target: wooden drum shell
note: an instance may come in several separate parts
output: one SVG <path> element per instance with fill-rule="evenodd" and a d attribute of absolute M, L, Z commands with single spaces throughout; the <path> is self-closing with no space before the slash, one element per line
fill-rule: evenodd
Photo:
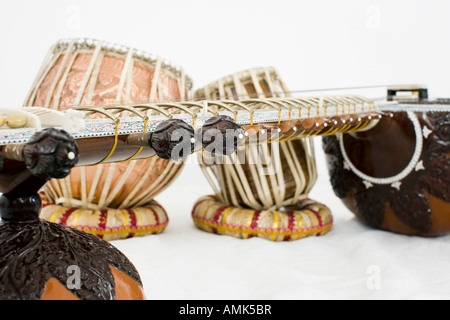
<path fill-rule="evenodd" d="M 255 153 L 264 157 L 271 157 L 272 144 L 253 145 L 247 144 L 243 147 L 245 155 L 243 163 L 233 163 L 224 158 L 222 163 L 216 163 L 208 166 L 208 156 L 205 152 L 199 159 L 203 170 L 209 181 L 218 180 L 215 188 L 216 194 L 222 201 L 239 207 L 259 210 L 264 209 L 279 208 L 285 205 L 295 204 L 299 200 L 306 197 L 317 179 L 317 175 L 314 156 L 314 150 L 310 138 L 300 140 L 276 143 L 278 148 L 275 161 L 263 166 L 274 174 L 278 170 L 275 163 L 279 163 L 280 167 L 278 178 L 273 181 L 268 174 L 265 178 L 258 172 L 261 168 L 260 164 L 249 163 L 249 153 Z M 217 80 L 196 91 L 195 98 L 220 99 L 235 99 L 258 98 L 285 97 L 289 95 L 287 88 L 275 68 L 255 68 L 235 73 Z M 236 178 L 231 178 L 234 173 Z M 294 176 L 299 178 L 294 181 Z"/>

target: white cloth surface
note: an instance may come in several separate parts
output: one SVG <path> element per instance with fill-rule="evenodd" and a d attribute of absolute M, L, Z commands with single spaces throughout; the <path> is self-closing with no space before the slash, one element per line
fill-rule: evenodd
<path fill-rule="evenodd" d="M 319 237 L 310 237 L 291 242 L 272 242 L 261 238 L 241 239 L 208 233 L 196 228 L 191 218 L 191 209 L 198 197 L 213 193 L 197 164 L 187 164 L 176 181 L 156 198 L 167 210 L 170 221 L 167 228 L 162 234 L 110 242 L 129 258 L 138 270 L 143 282 L 146 299 L 192 299 L 197 300 L 220 299 L 416 299 L 450 299 L 450 276 L 448 272 L 450 265 L 450 236 L 434 238 L 411 237 L 373 229 L 361 223 L 341 202 L 334 194 L 331 187 L 320 138 L 314 138 L 319 178 L 309 197 L 323 203 L 331 209 L 335 224 L 329 233 Z"/>

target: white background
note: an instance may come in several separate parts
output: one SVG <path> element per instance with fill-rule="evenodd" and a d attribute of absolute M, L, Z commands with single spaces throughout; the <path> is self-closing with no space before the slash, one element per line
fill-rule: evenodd
<path fill-rule="evenodd" d="M 445 0 L 411 1 L 365 1 L 359 0 L 327 1 L 235 1 L 139 1 L 135 0 L 119 1 L 10 1 L 0 0 L 0 107 L 20 107 L 50 46 L 60 38 L 89 37 L 127 45 L 159 55 L 183 67 L 193 79 L 196 88 L 225 75 L 248 68 L 263 66 L 274 66 L 291 90 L 389 84 L 419 83 L 428 85 L 430 94 L 436 97 L 450 97 L 450 2 Z M 335 221 L 332 231 L 328 235 L 287 243 L 274 243 L 257 238 L 242 240 L 205 233 L 195 228 L 190 217 L 192 206 L 198 198 L 212 192 L 197 165 L 189 163 L 175 182 L 156 198 L 167 210 L 170 218 L 169 227 L 160 235 L 112 242 L 130 258 L 140 272 L 147 299 L 383 299 L 450 298 L 450 281 L 449 236 L 431 239 L 409 237 L 370 229 L 356 220 L 334 195 L 328 181 L 328 175 L 319 139 L 315 139 L 319 179 L 310 196 L 332 208 Z"/>

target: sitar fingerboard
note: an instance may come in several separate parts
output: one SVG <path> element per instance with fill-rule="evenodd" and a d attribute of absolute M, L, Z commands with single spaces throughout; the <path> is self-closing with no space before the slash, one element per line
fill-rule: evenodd
<path fill-rule="evenodd" d="M 328 96 L 284 98 L 250 99 L 233 101 L 227 100 L 174 102 L 170 103 L 166 102 L 124 106 L 77 107 L 70 110 L 83 114 L 81 125 L 79 117 L 67 117 L 61 116 L 63 123 L 52 122 L 51 127 L 72 128 L 70 133 L 75 139 L 84 138 L 121 135 L 154 131 L 157 126 L 168 119 L 181 119 L 198 130 L 210 118 L 217 115 L 227 115 L 231 117 L 246 130 L 253 129 L 260 133 L 269 130 L 277 130 L 282 139 L 293 139 L 316 135 L 326 135 L 361 130 L 365 128 L 372 122 L 384 116 L 389 116 L 389 112 L 409 108 L 411 106 L 394 102 L 374 102 L 364 97 L 353 95 L 340 95 L 338 96 Z M 19 128 L 15 129 L 3 128 L 0 132 L 0 145 L 23 143 L 28 141 L 39 128 Z M 36 113 L 38 117 L 42 115 L 42 108 L 36 108 L 41 111 Z M 78 121 L 77 125 L 70 125 L 69 121 Z M 29 113 L 34 108 L 26 108 Z M 46 128 L 44 121 L 40 127 Z"/>

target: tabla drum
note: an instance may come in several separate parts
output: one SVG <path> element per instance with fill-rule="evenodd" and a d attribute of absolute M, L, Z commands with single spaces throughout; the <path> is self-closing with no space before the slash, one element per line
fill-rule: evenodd
<path fill-rule="evenodd" d="M 211 162 L 211 156 L 206 150 L 199 155 L 199 160 L 202 170 L 215 191 L 215 195 L 203 197 L 197 201 L 192 212 L 193 220 L 198 227 L 208 232 L 233 236 L 239 238 L 249 238 L 255 236 L 274 241 L 296 240 L 311 235 L 322 235 L 328 232 L 332 225 L 332 215 L 326 206 L 307 197 L 317 178 L 316 166 L 313 145 L 309 137 L 293 140 L 286 138 L 276 142 L 270 136 L 266 143 L 242 144 L 232 156 L 215 157 Z M 263 105 L 276 104 L 277 98 L 289 96 L 286 86 L 275 69 L 270 67 L 245 70 L 220 79 L 196 91 L 195 95 L 197 99 L 245 101 L 245 99 L 261 99 Z M 293 136 L 297 130 L 289 129 L 289 136 Z M 258 126 L 259 134 L 264 132 L 263 126 Z M 270 160 L 260 162 L 262 158 Z M 279 131 L 285 131 L 280 126 Z M 243 155 L 243 161 L 239 155 Z"/>
<path fill-rule="evenodd" d="M 50 50 L 39 72 L 26 100 L 25 106 L 37 106 L 60 110 L 64 110 L 78 106 L 120 105 L 146 103 L 160 101 L 176 101 L 188 99 L 193 81 L 178 67 L 160 57 L 128 47 L 102 41 L 87 39 L 72 39 L 58 41 Z M 154 198 L 174 180 L 182 168 L 183 164 L 165 160 L 158 157 L 142 160 L 131 160 L 135 154 L 131 153 L 127 161 L 121 163 L 101 164 L 74 168 L 69 176 L 64 179 L 52 179 L 44 188 L 42 193 L 43 201 L 42 218 L 64 225 L 78 228 L 97 235 L 106 240 L 118 239 L 135 236 L 141 236 L 162 232 L 168 223 L 168 217 L 164 209 Z M 90 117 L 102 117 L 102 114 L 94 114 Z M 119 116 L 127 116 L 126 111 Z"/>
<path fill-rule="evenodd" d="M 323 148 L 326 154 L 331 183 L 335 193 L 353 213 L 365 223 L 372 227 L 396 233 L 421 236 L 438 236 L 450 233 L 450 101 L 446 100 L 430 101 L 425 99 L 418 101 L 402 101 L 402 95 L 396 99 L 399 104 L 387 105 L 383 110 L 391 112 L 392 117 L 380 119 L 378 123 L 369 130 L 325 137 L 323 139 Z M 391 100 L 397 90 L 388 90 L 388 96 Z M 413 96 L 417 98 L 425 90 L 421 89 Z"/>

